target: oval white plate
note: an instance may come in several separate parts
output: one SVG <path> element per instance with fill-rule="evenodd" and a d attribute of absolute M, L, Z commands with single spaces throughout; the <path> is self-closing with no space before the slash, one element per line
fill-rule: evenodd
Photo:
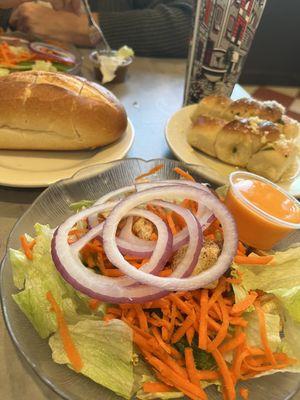
<path fill-rule="evenodd" d="M 129 119 L 127 129 L 123 136 L 116 142 L 110 145 L 92 150 L 74 151 L 24 151 L 0 150 L 0 185 L 19 187 L 42 187 L 47 186 L 61 179 L 67 178 L 71 176 L 80 169 L 100 162 L 106 163 L 124 158 L 132 146 L 134 138 L 134 127 Z"/>
<path fill-rule="evenodd" d="M 167 142 L 170 148 L 177 158 L 188 164 L 193 164 L 197 165 L 197 172 L 210 181 L 216 184 L 221 185 L 227 183 L 228 175 L 232 172 L 241 169 L 225 163 L 219 160 L 194 149 L 190 146 L 187 140 L 187 130 L 190 124 L 190 118 L 197 105 L 191 105 L 181 109 L 174 113 L 168 121 L 166 126 L 165 133 Z M 298 158 L 298 171 L 293 178 L 285 181 L 277 182 L 280 186 L 296 197 L 300 197 L 300 173 L 299 175 L 300 162 Z"/>

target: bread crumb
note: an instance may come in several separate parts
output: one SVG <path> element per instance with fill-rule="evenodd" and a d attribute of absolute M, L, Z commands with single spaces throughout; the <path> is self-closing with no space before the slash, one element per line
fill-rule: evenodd
<path fill-rule="evenodd" d="M 154 233 L 154 225 L 149 221 L 144 218 L 140 217 L 134 222 L 132 230 L 135 235 L 141 239 L 148 240 L 152 239 L 151 238 L 152 233 Z"/>

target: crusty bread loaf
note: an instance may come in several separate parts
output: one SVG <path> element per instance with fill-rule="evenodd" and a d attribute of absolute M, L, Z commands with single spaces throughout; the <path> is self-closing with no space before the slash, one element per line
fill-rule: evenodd
<path fill-rule="evenodd" d="M 199 104 L 191 117 L 192 123 L 187 134 L 187 138 L 190 145 L 229 164 L 246 168 L 250 171 L 264 176 L 274 181 L 278 181 L 291 165 L 295 159 L 298 150 L 296 140 L 299 134 L 299 123 L 283 114 L 285 108 L 276 102 L 262 102 L 252 99 L 243 99 L 234 101 L 222 96 L 210 96 L 203 99 Z"/>
<path fill-rule="evenodd" d="M 109 144 L 117 140 L 125 132 L 127 125 L 127 118 L 125 110 L 118 100 L 107 90 L 101 86 L 82 78 L 64 74 L 45 72 L 30 71 L 16 73 L 0 78 L 0 148 L 5 149 L 50 150 L 76 150 L 93 148 Z"/>

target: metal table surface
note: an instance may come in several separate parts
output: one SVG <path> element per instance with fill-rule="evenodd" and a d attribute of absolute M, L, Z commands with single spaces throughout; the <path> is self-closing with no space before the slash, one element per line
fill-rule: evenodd
<path fill-rule="evenodd" d="M 160 59 L 136 58 L 130 69 L 128 78 L 125 83 L 108 87 L 118 96 L 125 106 L 127 112 L 135 127 L 136 135 L 132 149 L 128 152 L 128 157 L 140 157 L 146 159 L 167 157 L 172 159 L 172 155 L 167 146 L 164 136 L 164 127 L 167 120 L 173 112 L 180 108 L 182 104 L 185 67 L 185 60 L 170 60 Z M 28 366 L 19 357 L 6 331 L 2 315 L 0 317 L 0 400 L 59 400 L 57 396 L 49 389 L 33 374 Z M 0 187 L 0 260 L 4 255 L 6 239 L 14 224 L 43 189 L 17 189 L 6 187 Z M 82 73 L 89 78 L 93 78 L 93 71 L 86 59 L 83 64 Z M 238 85 L 235 89 L 233 97 L 237 98 L 247 96 L 246 92 Z M 83 55 L 88 54 L 84 50 Z"/>

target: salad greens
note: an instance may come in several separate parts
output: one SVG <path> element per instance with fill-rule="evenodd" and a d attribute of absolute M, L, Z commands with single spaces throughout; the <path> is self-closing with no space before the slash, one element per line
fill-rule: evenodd
<path fill-rule="evenodd" d="M 96 382 L 108 388 L 127 399 L 131 398 L 134 379 L 132 356 L 133 352 L 132 333 L 131 329 L 123 322 L 119 320 L 113 320 L 108 323 L 101 321 L 93 321 L 87 320 L 78 322 L 76 325 L 69 326 L 69 330 L 76 348 L 80 351 L 81 358 L 83 363 L 82 373 Z M 69 364 L 69 360 L 65 352 L 59 333 L 55 333 L 49 340 L 49 344 L 52 350 L 52 356 L 54 361 L 60 364 Z"/>
<path fill-rule="evenodd" d="M 71 367 L 60 337 L 55 314 L 50 309 L 46 294 L 50 291 L 62 311 L 73 341 L 83 361 L 82 373 L 93 380 L 127 399 L 134 395 L 143 400 L 150 400 L 156 398 L 167 399 L 183 397 L 180 391 L 155 393 L 145 393 L 142 388 L 143 382 L 156 380 L 150 369 L 141 358 L 133 343 L 131 328 L 121 320 L 103 321 L 106 305 L 101 303 L 96 309 L 89 308 L 89 298 L 75 290 L 63 280 L 53 264 L 50 247 L 53 232 L 48 226 L 35 224 L 35 244 L 32 251 L 33 257 L 30 261 L 21 250 L 10 249 L 9 254 L 12 267 L 14 284 L 20 291 L 12 296 L 16 303 L 24 313 L 42 338 L 49 338 L 53 360 L 60 364 L 66 364 Z M 237 301 L 242 301 L 250 290 L 260 290 L 266 292 L 266 301 L 261 305 L 265 312 L 266 330 L 269 344 L 273 352 L 285 352 L 289 356 L 300 360 L 300 248 L 296 247 L 274 254 L 274 265 L 269 265 L 263 268 L 244 265 L 233 264 L 232 275 L 242 276 L 241 283 L 232 284 Z M 246 330 L 247 342 L 254 347 L 261 347 L 258 318 L 252 305 L 243 316 L 248 323 Z M 192 346 L 196 367 L 206 370 L 213 370 L 217 367 L 211 354 L 199 349 L 195 337 Z M 176 344 L 177 349 L 182 355 L 188 344 L 186 339 L 181 339 Z M 91 205 L 91 202 L 79 202 L 72 206 L 74 211 Z M 290 371 L 300 371 L 299 363 L 284 369 Z M 226 360 L 232 359 L 233 353 L 226 355 Z M 203 381 L 203 387 L 212 383 Z M 33 240 L 28 235 L 27 240 Z"/>

